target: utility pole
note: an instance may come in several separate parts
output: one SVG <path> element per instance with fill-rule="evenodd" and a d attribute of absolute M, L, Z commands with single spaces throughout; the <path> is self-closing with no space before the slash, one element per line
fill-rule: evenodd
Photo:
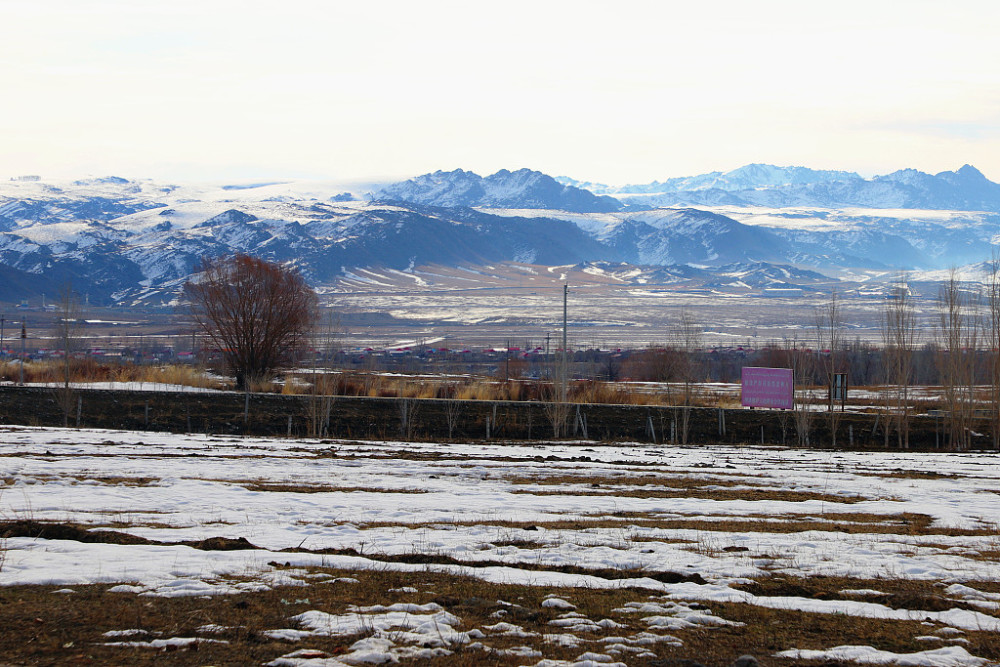
<path fill-rule="evenodd" d="M 505 384 L 509 383 L 509 372 L 510 350 L 510 341 L 508 338 L 506 342 L 505 355 Z"/>
<path fill-rule="evenodd" d="M 565 403 L 567 399 L 568 367 L 567 362 L 567 313 L 568 291 L 568 284 L 564 284 L 563 324 L 562 347 L 561 399 L 561 402 Z"/>
<path fill-rule="evenodd" d="M 4 328 L 5 318 L 4 316 L 0 316 L 0 358 L 4 357 Z"/>
<path fill-rule="evenodd" d="M 24 318 L 22 316 L 21 341 L 20 372 L 19 375 L 19 386 L 24 386 L 24 363 L 26 340 L 26 323 Z"/>

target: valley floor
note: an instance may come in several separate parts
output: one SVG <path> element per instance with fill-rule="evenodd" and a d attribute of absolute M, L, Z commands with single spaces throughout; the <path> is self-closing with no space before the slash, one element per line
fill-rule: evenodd
<path fill-rule="evenodd" d="M 445 665 L 682 665 L 728 665 L 741 654 L 753 654 L 764 664 L 865 664 L 986 665 L 1000 662 L 1000 532 L 996 511 L 1000 489 L 1000 455 L 984 453 L 862 453 L 723 446 L 678 447 L 573 443 L 487 445 L 247 438 L 138 432 L 3 427 L 0 431 L 0 593 L 0 655 L 14 664 L 147 664 L 261 664 L 335 667 L 393 660 Z"/>

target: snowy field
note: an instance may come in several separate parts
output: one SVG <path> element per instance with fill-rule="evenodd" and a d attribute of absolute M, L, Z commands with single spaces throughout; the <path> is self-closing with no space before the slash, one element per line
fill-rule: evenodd
<path fill-rule="evenodd" d="M 761 448 L 575 444 L 499 445 L 286 440 L 4 426 L 0 433 L 0 561 L 0 590 L 38 584 L 55 601 L 97 589 L 104 598 L 212 600 L 294 589 L 293 598 L 281 598 L 281 622 L 256 633 L 271 659 L 256 664 L 336 666 L 412 660 L 421 664 L 602 665 L 682 664 L 663 660 L 706 660 L 707 643 L 740 643 L 765 664 L 849 664 L 1000 665 L 1000 457 L 994 454 L 858 453 Z M 225 624 L 202 622 L 156 630 L 123 621 L 88 639 L 104 651 L 141 652 L 213 650 L 219 664 L 234 638 Z M 443 577 L 490 587 L 483 621 L 466 601 L 450 604 L 435 583 Z M 404 582 L 346 605 L 330 600 L 376 574 Z M 784 626 L 789 618 L 827 629 L 811 634 L 761 634 L 753 618 Z M 64 527 L 59 540 L 27 534 L 43 523 Z M 212 537 L 247 541 L 228 551 L 207 546 Z M 596 595 L 618 595 L 610 606 L 590 605 Z M 84 542 L 67 528 L 86 529 Z"/>

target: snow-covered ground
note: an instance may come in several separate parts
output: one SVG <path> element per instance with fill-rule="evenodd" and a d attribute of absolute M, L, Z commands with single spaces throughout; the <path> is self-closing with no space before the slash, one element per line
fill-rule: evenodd
<path fill-rule="evenodd" d="M 724 447 L 603 446 L 591 443 L 520 445 L 332 442 L 4 426 L 0 431 L 0 519 L 66 522 L 122 531 L 160 542 L 243 537 L 261 550 L 203 551 L 181 545 L 124 545 L 14 537 L 4 540 L 0 584 L 109 585 L 120 591 L 155 596 L 217 595 L 309 580 L 303 566 L 452 572 L 499 583 L 590 588 L 641 587 L 656 595 L 661 614 L 668 605 L 727 602 L 806 612 L 921 621 L 946 632 L 1000 632 L 1000 595 L 989 590 L 1000 578 L 1000 562 L 983 554 L 1000 553 L 1000 456 L 992 453 L 870 453 Z M 864 600 L 879 591 L 844 591 L 840 599 L 754 595 L 736 586 L 778 575 L 806 577 L 819 575 L 941 583 L 954 608 L 943 611 L 900 609 Z M 956 644 L 908 657 L 912 664 L 984 664 Z M 869 647 L 840 646 L 819 658 L 862 661 L 886 657 Z M 298 618 L 303 633 L 326 631 L 345 620 L 317 612 Z M 453 559 L 440 565 L 389 562 L 385 556 L 418 553 Z M 670 584 L 642 575 L 668 571 L 705 579 Z M 440 626 L 456 624 L 445 611 L 429 608 L 418 611 Z M 293 547 L 311 551 L 353 548 L 359 555 L 275 552 Z M 924 532 L 908 530 L 902 516 L 931 518 Z M 367 626 L 394 610 L 371 607 Z M 624 579 L 601 577 L 601 569 L 636 573 Z M 375 643 L 357 649 L 405 657 Z M 807 528 L 792 533 L 781 526 L 800 521 Z M 682 481 L 696 492 L 669 494 Z M 282 664 L 311 664 L 290 654 Z M 276 558 L 292 568 L 273 568 Z"/>

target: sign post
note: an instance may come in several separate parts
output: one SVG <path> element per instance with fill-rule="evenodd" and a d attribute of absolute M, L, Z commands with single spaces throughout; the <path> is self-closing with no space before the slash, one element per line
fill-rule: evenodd
<path fill-rule="evenodd" d="M 831 377 L 829 400 L 831 411 L 835 403 L 840 402 L 841 412 L 845 410 L 848 387 L 848 377 L 847 373 L 834 373 Z"/>
<path fill-rule="evenodd" d="M 27 337 L 26 332 L 26 322 L 24 318 L 22 318 L 21 339 L 21 352 L 20 361 L 19 382 L 19 386 L 24 386 L 24 363 L 26 340 Z"/>
<path fill-rule="evenodd" d="M 778 368 L 744 367 L 741 373 L 741 406 L 755 408 L 768 408 L 793 409 L 794 389 L 793 373 L 791 369 Z"/>

